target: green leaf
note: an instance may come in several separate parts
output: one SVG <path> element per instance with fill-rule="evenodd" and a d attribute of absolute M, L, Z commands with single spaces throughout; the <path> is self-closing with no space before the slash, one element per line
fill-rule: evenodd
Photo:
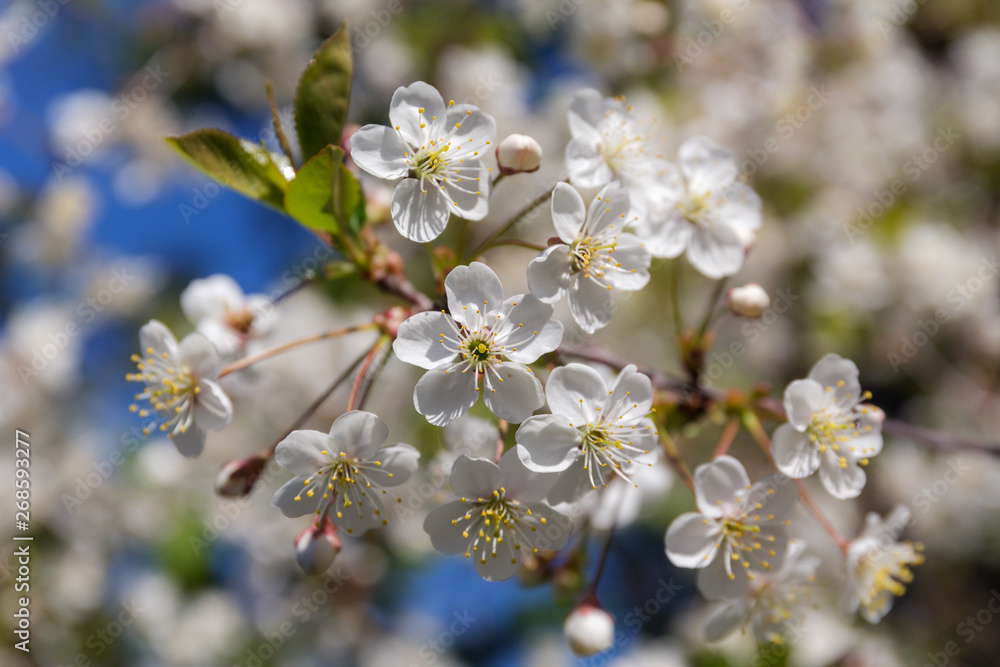
<path fill-rule="evenodd" d="M 343 163 L 344 152 L 340 147 L 330 145 L 326 147 L 302 166 L 296 176 L 289 185 L 285 198 L 285 207 L 288 213 L 307 227 L 328 232 L 336 236 L 347 233 L 355 237 L 365 221 L 365 198 L 359 182 Z"/>
<path fill-rule="evenodd" d="M 348 24 L 344 22 L 339 30 L 321 45 L 301 75 L 295 95 L 295 124 L 304 162 L 329 145 L 339 145 L 346 120 L 350 99 L 353 70 Z"/>
<path fill-rule="evenodd" d="M 184 135 L 167 137 L 166 141 L 185 159 L 218 182 L 247 196 L 265 203 L 283 211 L 284 193 L 288 183 L 266 149 L 249 141 L 238 138 L 221 130 L 208 128 L 195 131 Z"/>

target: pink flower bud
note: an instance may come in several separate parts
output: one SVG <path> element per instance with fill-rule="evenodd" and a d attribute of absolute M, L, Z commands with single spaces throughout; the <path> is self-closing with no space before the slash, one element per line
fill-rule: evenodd
<path fill-rule="evenodd" d="M 564 620 L 564 633 L 568 646 L 575 655 L 582 657 L 588 657 L 607 650 L 613 646 L 615 625 L 614 618 L 607 612 L 591 603 L 583 602 Z"/>
<path fill-rule="evenodd" d="M 328 569 L 341 549 L 341 541 L 336 532 L 336 528 L 326 519 L 318 526 L 314 524 L 300 533 L 295 540 L 296 557 L 300 566 L 305 573 L 311 575 L 321 574 Z"/>
<path fill-rule="evenodd" d="M 730 289 L 728 295 L 728 309 L 737 316 L 749 318 L 758 318 L 770 305 L 770 299 L 766 291 L 759 285 L 755 283 L 749 283 L 742 286 Z"/>
<path fill-rule="evenodd" d="M 238 459 L 229 461 L 222 467 L 216 480 L 216 491 L 219 495 L 234 497 L 242 497 L 250 492 L 267 463 L 268 458 L 260 455 L 255 455 L 244 459 Z"/>
<path fill-rule="evenodd" d="M 538 170 L 542 155 L 542 149 L 536 140 L 529 136 L 517 134 L 511 134 L 502 141 L 496 148 L 497 161 L 502 173 L 508 175 L 524 172 L 533 172 Z"/>

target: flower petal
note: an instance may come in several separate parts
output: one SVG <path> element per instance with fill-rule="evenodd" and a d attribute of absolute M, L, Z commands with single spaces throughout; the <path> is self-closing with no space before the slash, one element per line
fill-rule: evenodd
<path fill-rule="evenodd" d="M 498 336 L 502 336 L 509 331 L 513 331 L 505 338 L 503 355 L 513 361 L 523 363 L 532 363 L 542 355 L 557 349 L 561 341 L 563 332 L 563 325 L 557 321 L 552 321 L 553 306 L 544 303 L 531 295 L 518 295 L 505 301 L 503 310 L 508 312 L 505 322 L 497 328 Z"/>
<path fill-rule="evenodd" d="M 839 499 L 849 499 L 857 497 L 864 488 L 866 481 L 866 475 L 854 459 L 845 457 L 846 466 L 841 465 L 840 458 L 829 448 L 820 458 L 819 477 L 824 486 L 831 495 Z"/>
<path fill-rule="evenodd" d="M 567 417 L 571 426 L 578 427 L 597 421 L 599 415 L 597 408 L 603 407 L 608 394 L 608 388 L 602 376 L 595 370 L 583 364 L 573 363 L 552 370 L 546 384 L 546 397 L 552 413 Z"/>
<path fill-rule="evenodd" d="M 189 426 L 184 432 L 176 431 L 169 436 L 179 453 L 183 456 L 189 458 L 194 458 L 199 456 L 203 450 L 207 433 L 195 423 Z"/>
<path fill-rule="evenodd" d="M 461 177 L 451 177 L 445 180 L 442 186 L 442 195 L 446 198 L 450 211 L 461 218 L 474 221 L 483 219 L 488 214 L 490 188 L 489 173 L 486 167 L 478 160 L 468 160 L 459 167 L 453 167 L 461 170 Z"/>
<path fill-rule="evenodd" d="M 430 423 L 442 427 L 466 413 L 478 399 L 475 375 L 471 372 L 462 372 L 459 366 L 455 365 L 447 369 L 436 369 L 428 371 L 414 387 L 414 404 L 417 412 L 425 416 Z"/>
<path fill-rule="evenodd" d="M 413 447 L 406 444 L 396 444 L 379 448 L 372 459 L 381 465 L 374 467 L 366 466 L 365 473 L 372 483 L 385 488 L 397 486 L 406 482 L 419 467 L 420 453 Z"/>
<path fill-rule="evenodd" d="M 353 410 L 339 416 L 333 423 L 330 430 L 330 436 L 333 440 L 334 456 L 341 452 L 346 453 L 348 457 L 356 457 L 362 459 L 367 459 L 384 444 L 388 436 L 388 426 L 372 412 Z"/>
<path fill-rule="evenodd" d="M 688 259 L 697 270 L 707 277 L 716 279 L 735 274 L 742 266 L 746 253 L 742 240 L 728 227 L 717 225 L 709 229 L 702 227 L 694 227 L 688 244 L 687 253 Z"/>
<path fill-rule="evenodd" d="M 299 494 L 304 487 L 304 477 L 296 477 L 285 484 L 276 492 L 271 501 L 272 506 L 277 507 L 285 517 L 295 518 L 316 512 L 322 498 L 322 494 L 316 492 L 312 497 Z M 301 497 L 297 502 L 295 497 Z"/>
<path fill-rule="evenodd" d="M 233 407 L 229 398 L 219 385 L 210 380 L 200 380 L 197 385 L 199 390 L 195 400 L 194 411 L 194 421 L 199 428 L 210 430 L 220 430 L 224 428 L 231 422 L 233 414 Z"/>
<path fill-rule="evenodd" d="M 481 158 L 481 153 L 495 140 L 497 131 L 496 122 L 493 116 L 472 105 L 466 104 L 458 104 L 448 108 L 444 130 L 451 133 L 449 156 L 451 159 L 462 158 Z"/>
<path fill-rule="evenodd" d="M 528 468 L 520 458 L 520 448 L 516 446 L 502 455 L 499 465 L 501 472 L 503 486 L 506 491 L 506 496 L 522 503 L 541 501 L 546 495 L 555 479 L 555 475 Z"/>
<path fill-rule="evenodd" d="M 790 424 L 784 424 L 774 432 L 772 444 L 772 452 L 777 468 L 784 474 L 794 479 L 799 479 L 807 477 L 816 472 L 820 463 L 820 456 L 818 450 L 812 443 L 807 435 L 798 431 Z"/>
<path fill-rule="evenodd" d="M 470 504 L 454 501 L 441 506 L 430 511 L 424 520 L 423 527 L 435 549 L 442 553 L 449 554 L 457 554 L 466 552 L 472 540 L 462 536 L 463 526 L 452 524 L 456 521 L 461 521 L 470 510 L 474 509 Z"/>
<path fill-rule="evenodd" d="M 558 244 L 547 248 L 530 262 L 527 269 L 527 282 L 531 294 L 543 302 L 552 303 L 560 299 L 573 282 L 572 270 L 572 262 L 569 245 Z"/>
<path fill-rule="evenodd" d="M 616 309 L 612 299 L 612 291 L 605 285 L 585 276 L 581 273 L 569 289 L 569 300 L 570 310 L 574 320 L 580 328 L 589 333 L 593 333 L 597 330 L 609 324 L 612 314 Z"/>
<path fill-rule="evenodd" d="M 598 90 L 587 88 L 577 92 L 570 101 L 568 107 L 568 119 L 571 132 L 574 137 L 582 135 L 589 136 L 600 136 L 597 129 L 604 118 L 606 103 L 604 96 Z"/>
<path fill-rule="evenodd" d="M 702 135 L 686 140 L 679 149 L 678 162 L 687 181 L 689 190 L 698 195 L 725 190 L 736 178 L 739 172 L 736 156 L 732 152 L 717 145 L 714 141 Z"/>
<path fill-rule="evenodd" d="M 495 315 L 503 305 L 503 289 L 500 279 L 487 265 L 480 262 L 473 262 L 467 266 L 458 266 L 450 272 L 445 280 L 445 285 L 449 310 L 455 320 L 473 330 L 478 329 L 486 316 Z"/>
<path fill-rule="evenodd" d="M 708 641 L 717 641 L 724 638 L 736 630 L 742 628 L 750 618 L 750 607 L 749 600 L 741 598 L 718 605 L 705 619 L 702 626 L 705 637 Z"/>
<path fill-rule="evenodd" d="M 229 312 L 243 310 L 244 293 L 234 279 L 224 274 L 215 274 L 205 278 L 193 280 L 182 293 L 180 299 L 181 308 L 187 318 L 196 325 L 204 319 L 223 320 Z"/>
<path fill-rule="evenodd" d="M 161 322 L 157 320 L 150 320 L 147 324 L 142 326 L 139 331 L 139 338 L 142 355 L 152 354 L 148 351 L 152 349 L 154 354 L 160 355 L 165 351 L 170 358 L 178 359 L 178 343 L 172 332 Z"/>
<path fill-rule="evenodd" d="M 456 459 L 453 465 L 450 480 L 451 487 L 456 496 L 474 499 L 493 497 L 493 491 L 499 489 L 503 482 L 501 469 L 490 460 L 483 458 L 472 458 L 463 454 Z"/>
<path fill-rule="evenodd" d="M 578 448 L 582 441 L 582 436 L 578 430 L 569 425 L 568 419 L 560 415 L 540 415 L 528 418 L 519 427 L 516 434 L 517 450 L 520 459 L 528 469 L 540 472 L 559 472 L 570 466 L 577 456 Z"/>
<path fill-rule="evenodd" d="M 623 229 L 628 222 L 628 215 L 631 209 L 631 204 L 628 191 L 620 182 L 614 181 L 605 186 L 595 197 L 589 206 L 582 236 L 596 236 L 612 228 Z"/>
<path fill-rule="evenodd" d="M 673 258 L 678 256 L 687 249 L 693 230 L 693 225 L 675 213 L 671 213 L 661 221 L 641 220 L 636 226 L 636 232 L 643 241 L 646 247 L 653 256 L 661 258 Z"/>
<path fill-rule="evenodd" d="M 426 143 L 436 125 L 443 127 L 446 112 L 444 102 L 439 92 L 432 86 L 422 81 L 417 81 L 408 86 L 397 88 L 390 103 L 389 116 L 392 125 L 411 146 L 418 147 Z"/>
<path fill-rule="evenodd" d="M 641 289 L 647 285 L 650 279 L 649 268 L 651 260 L 651 254 L 639 238 L 629 233 L 619 234 L 616 240 L 616 247 L 610 254 L 611 258 L 616 261 L 618 265 L 616 269 L 608 269 L 604 271 L 603 280 L 614 288 L 624 291 L 635 291 Z"/>
<path fill-rule="evenodd" d="M 564 503 L 575 503 L 595 489 L 590 473 L 585 467 L 583 456 L 577 456 L 568 468 L 557 474 L 554 482 L 548 492 L 546 499 L 551 505 L 558 505 Z"/>
<path fill-rule="evenodd" d="M 426 191 L 422 188 L 421 181 L 411 178 L 406 178 L 397 185 L 394 191 L 391 204 L 391 217 L 398 231 L 409 240 L 422 243 L 433 240 L 443 232 L 447 225 L 450 216 L 449 203 L 446 197 L 436 187 L 428 186 Z"/>
<path fill-rule="evenodd" d="M 559 550 L 565 546 L 572 531 L 573 524 L 569 517 L 557 511 L 548 505 L 540 502 L 528 502 L 523 504 L 531 513 L 531 517 L 538 522 L 537 529 L 532 535 L 533 541 L 532 545 L 540 550 Z"/>
<path fill-rule="evenodd" d="M 514 539 L 506 539 L 502 542 L 480 543 L 478 552 L 472 553 L 471 557 L 474 562 L 477 573 L 487 581 L 502 581 L 512 578 L 518 571 L 518 552 L 514 552 Z"/>
<path fill-rule="evenodd" d="M 221 370 L 221 361 L 218 351 L 212 343 L 202 334 L 196 332 L 188 335 L 181 342 L 179 348 L 179 360 L 182 365 L 188 367 L 196 379 L 207 379 L 211 380 L 217 378 Z"/>
<path fill-rule="evenodd" d="M 574 187 L 564 182 L 559 182 L 553 190 L 551 204 L 551 212 L 553 224 L 557 234 L 563 242 L 570 244 L 580 237 L 587 217 L 587 213 L 583 199 Z"/>
<path fill-rule="evenodd" d="M 297 475 L 307 476 L 312 475 L 324 467 L 330 464 L 333 456 L 337 454 L 334 441 L 329 435 L 318 431 L 310 430 L 295 430 L 277 445 L 274 454 L 274 459 L 277 464 Z M 321 454 L 324 450 L 328 454 Z"/>
<path fill-rule="evenodd" d="M 799 496 L 798 487 L 796 483 L 785 474 L 769 476 L 757 482 L 744 497 L 742 504 L 749 514 L 751 510 L 755 510 L 754 516 L 760 515 L 761 519 L 757 520 L 761 525 L 775 523 L 783 524 L 794 512 Z"/>
<path fill-rule="evenodd" d="M 815 381 L 824 388 L 831 387 L 830 391 L 834 392 L 837 402 L 843 407 L 852 406 L 860 400 L 861 394 L 858 368 L 854 362 L 832 353 L 825 356 L 815 364 L 809 375 L 810 379 Z"/>
<path fill-rule="evenodd" d="M 688 568 L 704 568 L 716 558 L 721 533 L 717 523 L 701 513 L 687 513 L 679 516 L 669 526 L 665 539 L 666 555 L 674 566 Z"/>
<path fill-rule="evenodd" d="M 790 425 L 798 431 L 805 431 L 815 414 L 821 410 L 824 404 L 824 389 L 819 383 L 811 379 L 793 381 L 786 389 L 784 395 L 784 403 Z"/>
<path fill-rule="evenodd" d="M 369 124 L 354 132 L 350 138 L 351 158 L 361 169 L 379 178 L 393 180 L 406 177 L 409 171 L 406 154 L 410 152 L 410 147 L 403 139 L 400 133 L 391 128 L 379 125 Z"/>
<path fill-rule="evenodd" d="M 602 187 L 611 181 L 614 175 L 607 161 L 600 151 L 600 139 L 596 132 L 594 136 L 576 137 L 570 140 L 566 146 L 565 159 L 571 182 L 575 187 L 590 188 Z"/>
<path fill-rule="evenodd" d="M 648 376 L 638 371 L 635 365 L 630 364 L 620 372 L 613 386 L 605 407 L 605 416 L 614 412 L 621 414 L 629 413 L 630 417 L 629 422 L 637 420 L 650 412 L 652 408 L 652 385 Z"/>
<path fill-rule="evenodd" d="M 698 509 L 708 517 L 718 517 L 735 508 L 739 498 L 751 487 L 749 479 L 743 465 L 734 457 L 723 455 L 706 464 L 698 466 L 695 472 L 696 497 Z"/>
<path fill-rule="evenodd" d="M 455 327 L 451 316 L 441 312 L 422 312 L 411 316 L 400 324 L 396 339 L 393 343 L 393 351 L 401 361 L 429 370 L 446 366 L 456 358 L 456 354 L 441 337 L 455 338 Z"/>
<path fill-rule="evenodd" d="M 521 423 L 545 403 L 545 397 L 541 383 L 525 365 L 514 362 L 503 362 L 493 367 L 500 377 L 495 377 L 489 370 L 484 373 L 484 403 L 498 417 L 512 423 Z"/>

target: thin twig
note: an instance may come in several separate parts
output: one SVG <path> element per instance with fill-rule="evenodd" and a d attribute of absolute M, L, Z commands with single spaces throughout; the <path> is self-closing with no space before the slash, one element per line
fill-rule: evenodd
<path fill-rule="evenodd" d="M 666 457 L 668 461 L 690 490 L 695 494 L 695 489 L 694 480 L 689 469 L 686 464 L 680 456 L 675 444 L 665 429 L 660 431 L 660 440 L 663 445 Z"/>
<path fill-rule="evenodd" d="M 498 423 L 499 436 L 497 442 L 495 457 L 495 461 L 498 465 L 504 454 L 506 437 L 508 430 L 508 421 L 501 419 Z"/>
<path fill-rule="evenodd" d="M 384 344 L 384 339 L 380 339 L 371 349 L 366 356 L 359 370 L 352 386 L 347 407 L 347 411 L 355 410 L 358 406 L 358 401 L 361 387 L 376 356 Z"/>
<path fill-rule="evenodd" d="M 486 250 L 493 246 L 494 242 L 507 232 L 536 208 L 546 202 L 552 195 L 554 188 L 541 194 L 533 200 L 516 214 L 505 224 L 493 232 L 485 239 L 470 253 L 470 257 L 476 257 Z"/>
<path fill-rule="evenodd" d="M 729 449 L 739 430 L 740 421 L 738 417 L 734 415 L 728 419 L 724 427 L 716 448 L 713 454 L 713 458 L 717 458 L 728 453 Z"/>
<path fill-rule="evenodd" d="M 296 168 L 296 164 L 290 143 L 284 132 L 279 112 L 276 103 L 272 82 L 268 79 L 265 83 L 266 92 L 272 115 L 272 121 L 280 146 L 294 169 Z"/>
<path fill-rule="evenodd" d="M 612 542 L 616 532 L 616 525 L 613 524 L 607 533 L 593 578 L 585 593 L 582 598 L 582 602 L 597 603 L 596 591 L 605 569 L 610 552 Z"/>
<path fill-rule="evenodd" d="M 223 368 L 219 375 L 220 378 L 236 371 L 241 370 L 258 362 L 302 345 L 340 336 L 351 333 L 376 328 L 374 322 L 328 331 L 287 342 L 254 355 L 246 357 Z"/>

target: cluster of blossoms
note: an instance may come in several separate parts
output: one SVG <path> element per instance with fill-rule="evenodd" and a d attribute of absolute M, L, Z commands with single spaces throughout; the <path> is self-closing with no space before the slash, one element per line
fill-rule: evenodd
<path fill-rule="evenodd" d="M 714 640 L 747 625 L 761 642 L 779 642 L 800 624 L 820 562 L 795 529 L 801 480 L 818 471 L 821 483 L 835 499 L 857 498 L 866 483 L 863 467 L 881 451 L 883 412 L 866 402 L 855 363 L 832 354 L 820 360 L 805 379 L 790 383 L 783 396 L 787 422 L 776 430 L 768 451 L 778 472 L 753 484 L 741 461 L 722 451 L 690 475 L 654 414 L 658 398 L 650 374 L 624 363 L 614 378 L 589 365 L 563 361 L 564 324 L 554 319 L 555 303 L 566 297 L 573 322 L 588 335 L 610 323 L 616 293 L 641 290 L 650 280 L 651 259 L 685 257 L 702 275 L 718 281 L 738 272 L 762 222 L 760 198 L 740 179 L 735 156 L 702 136 L 682 143 L 675 164 L 652 152 L 642 125 L 625 101 L 585 89 L 571 100 L 565 162 L 570 178 L 551 190 L 551 216 L 556 235 L 523 270 L 530 293 L 506 297 L 500 277 L 482 261 L 458 262 L 443 279 L 443 310 L 424 306 L 376 322 L 398 360 L 426 370 L 413 389 L 413 408 L 431 424 L 443 428 L 465 417 L 480 400 L 498 422 L 496 457 L 459 455 L 451 469 L 449 486 L 457 499 L 429 512 L 423 525 L 433 545 L 444 554 L 463 554 L 485 580 L 504 580 L 566 545 L 574 523 L 592 497 L 620 498 L 605 489 L 638 487 L 639 478 L 658 463 L 661 443 L 677 472 L 690 480 L 697 510 L 677 516 L 665 532 L 665 553 L 676 567 L 698 569 L 697 588 L 719 606 L 706 618 L 705 635 Z M 474 221 L 487 216 L 491 189 L 498 178 L 536 171 L 542 156 L 538 143 L 516 134 L 494 147 L 496 122 L 474 106 L 445 102 L 433 87 L 419 81 L 394 93 L 389 112 L 391 126 L 366 125 L 350 136 L 351 157 L 360 170 L 396 182 L 390 214 L 399 234 L 421 244 L 439 238 L 453 215 Z M 390 427 L 361 408 L 353 391 L 350 405 L 326 433 L 295 429 L 266 453 L 226 469 L 219 489 L 247 489 L 268 457 L 296 476 L 275 493 L 272 504 L 288 517 L 313 517 L 296 542 L 296 552 L 306 572 L 323 572 L 341 548 L 338 530 L 354 535 L 389 523 L 388 489 L 404 484 L 419 470 L 419 451 L 405 443 L 386 446 Z M 150 404 L 134 410 L 153 419 L 186 456 L 199 454 L 207 431 L 228 425 L 234 408 L 216 379 L 243 367 L 247 344 L 267 333 L 275 305 L 261 297 L 245 296 L 230 278 L 215 276 L 194 283 L 182 294 L 182 308 L 198 329 L 179 343 L 163 324 L 153 321 L 140 331 L 139 372 L 128 377 L 146 386 L 136 397 Z M 922 560 L 919 546 L 885 538 L 882 522 L 873 514 L 860 538 L 842 543 L 848 575 L 844 605 L 877 623 Z M 609 648 L 614 622 L 590 594 L 566 621 L 566 635 L 573 650 L 585 655 Z M 759 317 L 770 305 L 766 291 L 753 283 L 728 291 L 729 311 L 740 317 Z M 495 153 L 499 176 L 486 163 Z M 579 189 L 591 189 L 589 207 Z"/>

